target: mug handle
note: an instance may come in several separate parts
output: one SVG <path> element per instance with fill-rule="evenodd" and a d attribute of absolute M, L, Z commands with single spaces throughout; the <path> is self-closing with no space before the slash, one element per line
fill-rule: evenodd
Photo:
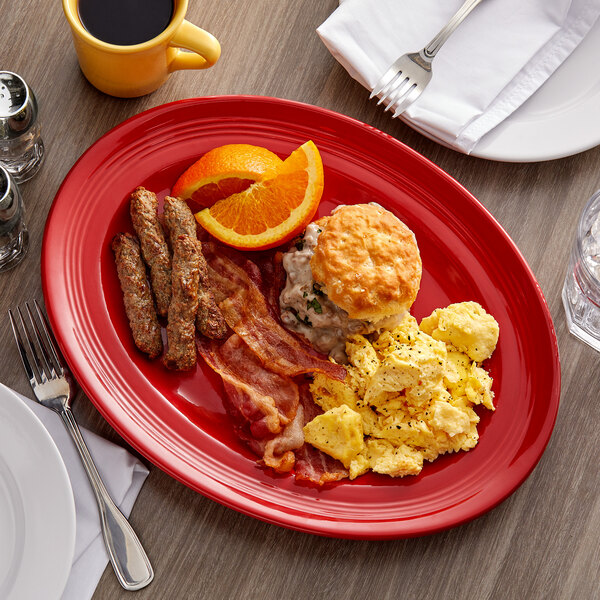
<path fill-rule="evenodd" d="M 217 39 L 211 34 L 193 24 L 187 20 L 183 20 L 176 32 L 170 43 L 171 46 L 182 48 L 193 52 L 187 52 L 179 50 L 169 65 L 169 73 L 176 70 L 195 69 L 203 69 L 211 67 L 218 61 L 221 53 L 220 45 Z"/>

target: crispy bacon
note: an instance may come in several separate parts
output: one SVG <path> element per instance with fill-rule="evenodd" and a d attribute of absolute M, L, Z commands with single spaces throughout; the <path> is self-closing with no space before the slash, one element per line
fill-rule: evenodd
<path fill-rule="evenodd" d="M 268 305 L 275 317 L 279 322 L 280 316 L 280 309 L 279 298 L 281 291 L 285 285 L 287 274 L 283 266 L 283 253 L 279 251 L 275 253 L 272 260 L 266 263 L 262 269 L 263 277 L 266 286 L 265 297 Z"/>
<path fill-rule="evenodd" d="M 320 372 L 339 380 L 345 380 L 346 368 L 315 355 L 308 347 L 279 323 L 278 298 L 284 272 L 280 264 L 282 260 L 258 265 L 230 249 L 224 249 L 210 242 L 204 242 L 203 248 L 215 297 L 229 326 L 236 332 L 224 343 L 203 339 L 198 340 L 199 351 L 209 365 L 222 376 L 226 395 L 223 402 L 233 421 L 237 435 L 262 459 L 262 463 L 278 472 L 288 472 L 295 467 L 295 478 L 320 486 L 348 476 L 348 472 L 340 462 L 304 443 L 303 426 L 321 411 L 313 402 L 307 387 L 303 386 L 302 404 L 298 386 L 291 378 L 305 373 Z"/>
<path fill-rule="evenodd" d="M 341 463 L 304 442 L 303 426 L 322 411 L 314 403 L 306 384 L 300 387 L 291 379 L 268 370 L 238 335 L 234 333 L 225 343 L 207 339 L 198 339 L 199 352 L 211 368 L 220 374 L 223 380 L 225 392 L 224 404 L 232 420 L 237 435 L 249 445 L 250 449 L 262 459 L 262 463 L 280 473 L 289 472 L 295 467 L 296 479 L 319 485 L 337 481 L 349 475 Z"/>
<path fill-rule="evenodd" d="M 299 394 L 297 385 L 289 378 L 267 370 L 238 335 L 233 333 L 223 345 L 213 340 L 204 339 L 198 340 L 199 351 L 210 367 L 221 375 L 226 393 L 224 403 L 228 413 L 233 421 L 236 432 L 263 461 L 265 465 L 279 472 L 288 472 L 293 468 L 295 461 L 294 451 L 305 443 L 303 433 L 304 415 L 303 408 L 299 406 Z"/>
<path fill-rule="evenodd" d="M 304 445 L 303 425 L 304 425 L 303 407 L 299 406 L 294 420 L 285 427 L 279 435 L 265 442 L 264 440 L 249 440 L 249 444 L 252 450 L 258 455 L 263 457 L 263 463 L 267 466 L 272 468 L 276 471 L 281 473 L 290 471 L 295 465 L 295 451 Z"/>
<path fill-rule="evenodd" d="M 320 485 L 337 481 L 344 478 L 348 477 L 348 471 L 341 462 L 331 457 L 310 445 L 305 442 L 300 449 L 296 450 L 295 477 L 297 480 L 301 480 Z M 302 411 L 304 420 L 303 425 L 304 425 L 323 412 L 313 401 L 308 386 L 304 385 L 300 387 L 300 407 L 298 412 Z"/>
<path fill-rule="evenodd" d="M 205 255 L 211 271 L 211 279 L 218 298 L 223 298 L 219 305 L 228 324 L 246 343 L 268 368 L 282 375 L 291 377 L 306 373 L 319 372 L 341 381 L 345 379 L 346 371 L 344 367 L 312 354 L 307 349 L 294 335 L 280 325 L 272 315 L 264 296 L 257 285 L 240 266 L 218 251 L 214 245 L 207 244 Z"/>
<path fill-rule="evenodd" d="M 284 427 L 294 420 L 298 408 L 299 398 L 297 385 L 290 379 L 266 369 L 257 357 L 238 335 L 234 334 L 223 344 L 203 338 L 198 338 L 198 350 L 210 367 L 221 375 L 232 410 L 242 423 L 242 427 L 247 426 L 253 438 L 262 439 L 270 437 L 281 432 Z"/>

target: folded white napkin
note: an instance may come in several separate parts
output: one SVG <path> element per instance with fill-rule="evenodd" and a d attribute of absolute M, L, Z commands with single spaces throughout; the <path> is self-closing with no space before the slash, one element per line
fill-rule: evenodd
<path fill-rule="evenodd" d="M 76 514 L 76 538 L 72 569 L 61 600 L 87 600 L 91 598 L 109 559 L 104 544 L 101 532 L 98 508 L 92 489 L 74 444 L 59 416 L 54 412 L 19 394 L 45 426 L 58 448 L 65 464 L 73 490 Z M 81 427 L 83 436 L 106 487 L 123 514 L 128 517 L 141 488 L 149 472 L 141 462 L 124 449 Z"/>
<path fill-rule="evenodd" d="M 600 15 L 600 0 L 483 0 L 451 36 L 434 59 L 432 80 L 422 95 L 403 113 L 403 119 L 445 144 L 467 153 L 471 152 L 481 137 L 505 119 L 539 88 L 583 39 Z M 331 16 L 316 30 L 332 54 L 356 80 L 370 90 L 381 76 L 400 55 L 422 49 L 452 17 L 465 0 L 344 0 Z"/>

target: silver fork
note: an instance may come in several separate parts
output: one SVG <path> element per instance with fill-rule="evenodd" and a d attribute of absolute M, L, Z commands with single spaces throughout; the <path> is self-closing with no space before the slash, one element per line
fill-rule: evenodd
<path fill-rule="evenodd" d="M 432 62 L 437 53 L 450 36 L 474 8 L 479 4 L 482 0 L 466 0 L 445 27 L 419 52 L 406 54 L 398 58 L 382 76 L 375 85 L 370 95 L 370 99 L 381 94 L 377 106 L 389 98 L 385 111 L 395 108 L 393 119 L 399 115 L 420 96 L 432 78 Z"/>
<path fill-rule="evenodd" d="M 113 568 L 121 585 L 128 590 L 137 590 L 146 586 L 152 581 L 154 574 L 148 558 L 139 540 L 128 521 L 113 502 L 98 472 L 70 408 L 72 391 L 69 374 L 52 339 L 47 323 L 38 303 L 34 301 L 36 320 L 28 302 L 25 306 L 29 324 L 27 328 L 21 307 L 16 308 L 16 318 L 9 309 L 9 317 L 20 356 L 35 397 L 39 403 L 57 412 L 71 435 L 79 452 L 98 504 L 104 540 Z"/>

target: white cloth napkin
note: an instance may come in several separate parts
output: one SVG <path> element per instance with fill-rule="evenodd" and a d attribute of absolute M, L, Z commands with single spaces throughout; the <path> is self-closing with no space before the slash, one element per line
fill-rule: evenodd
<path fill-rule="evenodd" d="M 74 495 L 76 515 L 76 538 L 72 569 L 61 600 L 87 600 L 91 598 L 109 559 L 102 537 L 97 504 L 91 487 L 75 446 L 59 416 L 50 410 L 19 394 L 19 395 L 41 420 L 53 439 L 59 450 L 67 469 Z M 140 461 L 124 449 L 81 427 L 83 436 L 106 487 L 123 514 L 128 517 L 149 471 Z"/>
<path fill-rule="evenodd" d="M 600 16 L 600 0 L 483 0 L 452 35 L 434 59 L 432 80 L 422 95 L 403 113 L 403 119 L 445 144 L 467 153 L 471 152 L 481 137 L 503 121 L 540 87 L 577 46 Z M 449 20 L 462 4 L 464 0 L 343 0 L 335 11 L 316 31 L 332 54 L 356 80 L 370 90 L 381 76 L 400 55 L 422 49 Z M 596 68 L 592 56 L 589 68 Z"/>

